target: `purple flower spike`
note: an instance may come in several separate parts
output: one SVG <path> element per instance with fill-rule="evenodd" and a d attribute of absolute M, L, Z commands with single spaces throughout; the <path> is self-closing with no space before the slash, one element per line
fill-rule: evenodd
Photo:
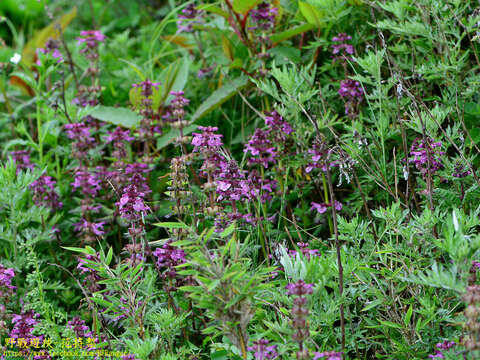
<path fill-rule="evenodd" d="M 141 88 L 141 92 L 142 96 L 147 97 L 151 96 L 153 93 L 153 88 L 157 88 L 160 86 L 160 82 L 153 82 L 148 79 L 146 79 L 146 80 L 136 84 L 132 84 L 133 89 L 134 88 Z"/>
<path fill-rule="evenodd" d="M 21 150 L 17 151 L 12 151 L 10 154 L 14 163 L 15 163 L 17 169 L 16 171 L 17 176 L 21 170 L 28 169 L 32 170 L 36 167 L 35 166 L 30 160 L 30 154 L 28 150 Z"/>
<path fill-rule="evenodd" d="M 263 2 L 258 5 L 256 9 L 250 11 L 250 16 L 252 21 L 255 25 L 249 28 L 251 30 L 264 30 L 264 31 L 273 29 L 275 25 L 275 19 L 278 14 L 278 9 L 270 6 L 269 2 Z"/>
<path fill-rule="evenodd" d="M 32 183 L 29 187 L 34 192 L 33 199 L 37 206 L 43 206 L 48 207 L 52 209 L 59 209 L 64 205 L 59 199 L 59 195 L 55 191 L 54 186 L 56 182 L 52 177 L 42 174 L 37 180 Z"/>
<path fill-rule="evenodd" d="M 414 163 L 416 168 L 423 175 L 421 176 L 425 178 L 429 171 L 429 164 L 431 174 L 433 174 L 443 167 L 441 156 L 445 154 L 444 152 L 440 150 L 441 146 L 441 142 L 433 142 L 433 139 L 427 137 L 427 144 L 420 138 L 414 139 L 414 141 L 410 149 L 410 154 L 411 158 L 409 160 L 410 163 Z"/>
<path fill-rule="evenodd" d="M 88 31 L 81 31 L 80 34 L 81 36 L 77 38 L 78 44 L 86 43 L 87 48 L 95 48 L 97 47 L 99 43 L 103 42 L 105 39 L 105 35 L 103 35 L 100 31 L 96 30 L 90 30 Z"/>
<path fill-rule="evenodd" d="M 312 294 L 313 292 L 313 284 L 308 284 L 303 281 L 303 280 L 299 280 L 295 283 L 293 283 L 286 285 L 287 293 L 287 295 L 293 295 L 302 296 L 308 294 Z"/>
<path fill-rule="evenodd" d="M 254 346 L 250 347 L 247 348 L 248 351 L 254 351 L 254 354 L 255 360 L 260 360 L 275 359 L 279 356 L 276 350 L 277 349 L 277 345 L 272 345 L 268 346 L 269 342 L 268 340 L 264 339 L 260 339 L 260 340 L 253 342 Z"/>
<path fill-rule="evenodd" d="M 328 360 L 342 360 L 342 352 L 336 352 L 332 351 L 330 352 L 316 352 L 315 351 L 313 360 L 321 359 Z"/>
<path fill-rule="evenodd" d="M 145 194 L 139 191 L 135 185 L 129 185 L 123 190 L 123 194 L 119 201 L 115 204 L 118 206 L 121 217 L 131 221 L 135 221 L 140 220 L 143 215 L 151 209 L 144 203 L 144 199 Z"/>
<path fill-rule="evenodd" d="M 218 150 L 223 144 L 221 139 L 223 135 L 214 133 L 219 129 L 216 127 L 212 127 L 208 126 L 208 127 L 199 126 L 198 129 L 202 131 L 202 133 L 193 133 L 192 145 L 195 147 L 194 152 L 205 150 Z"/>

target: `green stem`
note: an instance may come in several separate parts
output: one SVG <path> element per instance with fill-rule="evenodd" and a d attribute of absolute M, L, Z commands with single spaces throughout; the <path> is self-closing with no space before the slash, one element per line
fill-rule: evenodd
<path fill-rule="evenodd" d="M 326 178 L 324 173 L 322 173 L 322 179 L 324 192 L 325 202 L 327 205 L 329 202 L 328 190 Z M 327 213 L 327 217 L 330 231 L 330 234 L 333 234 L 333 225 L 332 220 L 330 216 L 331 215 Z M 334 206 L 334 204 L 331 205 Z"/>

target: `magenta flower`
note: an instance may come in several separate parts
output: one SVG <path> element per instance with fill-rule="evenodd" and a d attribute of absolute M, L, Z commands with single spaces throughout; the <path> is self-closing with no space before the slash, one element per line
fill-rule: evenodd
<path fill-rule="evenodd" d="M 202 131 L 202 133 L 193 133 L 192 145 L 194 145 L 194 152 L 208 150 L 215 151 L 223 145 L 221 138 L 224 136 L 220 134 L 214 134 L 219 129 L 216 127 L 212 127 L 208 126 L 208 127 L 199 126 L 198 129 Z"/>
<path fill-rule="evenodd" d="M 144 199 L 145 193 L 139 191 L 135 185 L 128 185 L 123 191 L 122 197 L 120 199 L 116 204 L 118 208 L 122 218 L 132 221 L 136 221 L 140 219 L 147 212 L 151 209 L 144 203 Z"/>
<path fill-rule="evenodd" d="M 245 144 L 244 152 L 246 153 L 250 152 L 252 156 L 247 159 L 250 164 L 261 164 L 264 168 L 268 168 L 270 163 L 275 165 L 277 154 L 276 147 L 269 138 L 270 131 L 257 128 L 247 144 Z"/>
<path fill-rule="evenodd" d="M 166 270 L 164 277 L 175 278 L 177 274 L 175 268 L 178 265 L 185 263 L 186 259 L 186 255 L 184 250 L 171 246 L 172 241 L 168 240 L 165 244 L 158 248 L 152 254 L 157 258 L 156 265 L 160 270 Z"/>
<path fill-rule="evenodd" d="M 85 195 L 89 195 L 95 197 L 100 189 L 101 189 L 100 184 L 100 179 L 95 175 L 97 174 L 92 174 L 87 171 L 80 170 L 76 172 L 74 182 L 72 183 L 73 191 L 78 189 Z"/>
<path fill-rule="evenodd" d="M 442 161 L 441 157 L 446 153 L 441 150 L 441 142 L 434 142 L 432 138 L 427 138 L 427 144 L 420 138 L 414 139 L 414 141 L 410 149 L 410 154 L 411 158 L 409 160 L 410 163 L 414 163 L 416 168 L 423 175 L 421 176 L 425 178 L 429 171 L 428 165 L 430 165 L 430 170 L 431 174 L 433 174 L 443 167 Z"/>
<path fill-rule="evenodd" d="M 255 360 L 261 360 L 274 359 L 278 357 L 278 354 L 276 350 L 277 349 L 277 345 L 272 345 L 268 346 L 269 342 L 269 341 L 265 339 L 261 339 L 253 342 L 254 346 L 250 347 L 247 348 L 248 351 L 253 351 L 254 353 Z"/>
<path fill-rule="evenodd" d="M 41 53 L 44 54 L 51 54 L 53 58 L 53 59 L 57 59 L 57 63 L 59 63 L 63 61 L 63 57 L 60 51 L 59 50 L 59 42 L 56 40 L 49 38 L 45 44 L 45 48 L 37 48 L 37 54 Z M 36 63 L 36 64 L 40 66 L 41 64 L 40 59 L 38 59 Z"/>
<path fill-rule="evenodd" d="M 313 360 L 321 359 L 328 360 L 342 360 L 342 352 L 337 352 L 331 351 L 329 352 L 316 352 L 315 351 Z"/>
<path fill-rule="evenodd" d="M 354 49 L 352 45 L 347 43 L 347 41 L 351 40 L 353 38 L 345 33 L 341 33 L 336 36 L 332 38 L 332 40 L 335 44 L 332 45 L 333 52 L 331 52 L 335 55 L 339 54 L 342 55 L 351 55 L 354 53 Z"/>
<path fill-rule="evenodd" d="M 80 318 L 76 316 L 70 321 L 68 321 L 68 323 L 67 327 L 73 330 L 77 338 L 85 338 L 89 337 L 93 338 L 94 337 L 93 332 L 89 330 L 88 326 L 86 326 L 85 321 Z"/>
<path fill-rule="evenodd" d="M 11 284 L 13 277 L 14 279 L 15 273 L 13 268 L 7 268 L 0 264 L 0 298 L 5 297 L 12 295 L 16 287 Z"/>
<path fill-rule="evenodd" d="M 96 30 L 90 30 L 88 31 L 81 31 L 80 34 L 81 36 L 77 38 L 78 44 L 86 43 L 87 48 L 95 48 L 97 47 L 99 43 L 103 42 L 105 39 L 105 35 L 103 35 L 100 31 Z"/>
<path fill-rule="evenodd" d="M 311 210 L 315 210 L 319 213 L 322 214 L 326 212 L 328 207 L 332 206 L 331 205 L 330 203 L 326 204 L 327 203 L 322 203 L 320 204 L 315 202 L 311 202 Z M 335 209 L 338 211 L 342 210 L 343 206 L 339 201 L 335 200 Z"/>
<path fill-rule="evenodd" d="M 293 295 L 302 296 L 308 294 L 312 294 L 313 292 L 313 284 L 308 284 L 303 281 L 304 280 L 299 280 L 295 283 L 291 283 L 285 286 L 288 291 L 287 290 L 287 295 Z"/>
<path fill-rule="evenodd" d="M 264 30 L 264 31 L 273 29 L 275 24 L 275 19 L 278 14 L 278 8 L 273 7 L 267 2 L 263 2 L 258 5 L 256 9 L 250 11 L 250 15 L 252 22 L 255 25 L 249 28 L 251 30 Z"/>
<path fill-rule="evenodd" d="M 133 89 L 134 88 L 140 88 L 142 96 L 147 97 L 151 96 L 153 93 L 153 88 L 157 88 L 161 85 L 160 84 L 159 82 L 152 82 L 151 80 L 147 79 L 137 84 L 132 84 Z"/>
<path fill-rule="evenodd" d="M 200 22 L 194 20 L 202 15 L 203 15 L 203 11 L 198 10 L 194 4 L 189 4 L 182 10 L 182 14 L 178 16 L 179 20 L 177 22 L 178 32 L 192 32 L 194 23 Z"/>
<path fill-rule="evenodd" d="M 21 150 L 17 151 L 12 151 L 10 154 L 14 163 L 15 163 L 16 167 L 16 174 L 18 175 L 21 170 L 28 169 L 32 170 L 36 167 L 35 166 L 30 160 L 30 154 L 28 150 Z"/>
<path fill-rule="evenodd" d="M 75 224 L 74 227 L 75 231 L 77 231 L 83 234 L 101 236 L 103 236 L 105 232 L 104 233 L 103 227 L 105 223 L 106 222 L 93 223 L 95 222 L 90 222 L 84 219 L 81 219 L 81 221 Z"/>
<path fill-rule="evenodd" d="M 37 319 L 40 315 L 34 312 L 34 310 L 30 310 L 28 311 L 24 311 L 20 314 L 13 314 L 12 321 L 13 327 L 10 332 L 9 337 L 18 339 L 19 338 L 30 339 L 34 338 L 33 334 L 34 326 L 38 323 Z"/>
<path fill-rule="evenodd" d="M 56 192 L 54 188 L 56 181 L 51 177 L 43 174 L 35 181 L 28 186 L 34 192 L 33 199 L 37 206 L 43 206 L 48 207 L 52 209 L 59 209 L 63 206 L 63 202 L 59 201 L 59 196 Z"/>
<path fill-rule="evenodd" d="M 341 97 L 345 99 L 345 114 L 352 118 L 356 116 L 357 112 L 358 105 L 363 101 L 364 95 L 364 91 L 359 82 L 351 79 L 346 79 L 341 81 L 340 88 L 338 92 Z"/>
<path fill-rule="evenodd" d="M 122 128 L 121 127 L 117 127 L 113 132 L 109 132 L 105 140 L 107 143 L 114 142 L 130 142 L 134 140 L 135 138 L 131 136 L 130 135 L 130 130 L 122 130 Z"/>

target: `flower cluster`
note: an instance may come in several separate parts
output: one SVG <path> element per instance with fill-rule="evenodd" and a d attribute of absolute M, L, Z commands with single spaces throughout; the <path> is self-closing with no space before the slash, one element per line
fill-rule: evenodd
<path fill-rule="evenodd" d="M 59 200 L 59 196 L 56 192 L 54 188 L 56 181 L 51 177 L 43 174 L 35 181 L 28 186 L 33 192 L 33 200 L 37 206 L 43 206 L 48 207 L 52 209 L 60 209 L 64 204 Z"/>
<path fill-rule="evenodd" d="M 315 210 L 319 213 L 322 214 L 326 212 L 328 207 L 332 206 L 331 205 L 331 203 L 321 203 L 311 202 L 311 210 Z M 343 206 L 339 201 L 335 200 L 335 209 L 338 211 L 342 210 Z"/>
<path fill-rule="evenodd" d="M 341 81 L 340 88 L 338 92 L 341 97 L 345 99 L 345 114 L 352 118 L 356 117 L 358 112 L 358 108 L 359 104 L 363 101 L 364 95 L 364 91 L 359 82 L 351 79 L 346 79 Z"/>
<path fill-rule="evenodd" d="M 81 191 L 81 193 L 87 196 L 95 197 L 101 188 L 100 184 L 100 180 L 96 174 L 85 170 L 78 170 L 75 175 L 75 181 L 71 184 L 73 188 L 72 190 L 74 191 L 77 189 Z"/>
<path fill-rule="evenodd" d="M 331 40 L 335 43 L 331 46 L 333 50 L 332 52 L 334 56 L 334 62 L 338 59 L 344 59 L 351 60 L 351 57 L 348 55 L 354 55 L 354 49 L 353 45 L 346 43 L 353 38 L 345 33 L 340 33 Z"/>
<path fill-rule="evenodd" d="M 87 260 L 94 262 L 99 262 L 99 254 L 97 253 L 96 255 L 92 255 L 88 254 L 85 255 L 85 259 L 78 256 L 78 264 L 76 268 L 83 274 L 87 274 L 83 281 L 84 286 L 92 293 L 94 293 L 100 290 L 100 284 L 97 283 L 101 279 L 97 271 L 91 268 L 87 267 Z"/>
<path fill-rule="evenodd" d="M 155 123 L 155 112 L 153 108 L 153 101 L 152 97 L 154 89 L 158 89 L 161 83 L 155 82 L 148 79 L 136 84 L 132 84 L 132 88 L 140 89 L 141 100 L 139 112 L 142 117 L 140 123 L 140 127 L 138 131 L 141 139 L 145 140 L 149 140 L 153 139 L 154 135 L 161 132 L 161 128 Z"/>
<path fill-rule="evenodd" d="M 252 156 L 248 158 L 249 164 L 261 164 L 265 168 L 269 168 L 269 163 L 276 164 L 276 155 L 277 157 L 276 147 L 268 137 L 269 133 L 268 131 L 257 128 L 252 136 L 246 145 L 245 144 L 244 152 L 250 152 Z"/>
<path fill-rule="evenodd" d="M 303 280 L 299 280 L 295 283 L 291 283 L 286 286 L 287 291 L 287 295 L 295 295 L 296 297 L 293 301 L 292 316 L 293 314 L 292 325 L 295 331 L 291 338 L 299 344 L 299 349 L 296 354 L 297 360 L 305 360 L 309 359 L 309 352 L 303 343 L 310 335 L 307 322 L 307 318 L 309 311 L 307 305 L 307 298 L 304 296 L 313 293 L 313 284 L 306 284 Z"/>
<path fill-rule="evenodd" d="M 337 352 L 331 351 L 329 352 L 316 352 L 315 351 L 313 360 L 321 359 L 328 360 L 342 360 L 342 352 Z"/>
<path fill-rule="evenodd" d="M 265 31 L 274 29 L 275 23 L 275 19 L 278 14 L 278 8 L 273 7 L 267 2 L 261 2 L 257 7 L 257 8 L 250 11 L 250 15 L 252 22 L 255 26 L 250 27 L 250 30 L 260 30 Z"/>
<path fill-rule="evenodd" d="M 178 31 L 181 32 L 192 32 L 193 30 L 193 24 L 199 22 L 197 21 L 191 21 L 203 15 L 203 11 L 198 10 L 194 4 L 189 4 L 182 10 L 182 14 L 178 16 L 179 20 L 177 22 Z"/>
<path fill-rule="evenodd" d="M 88 337 L 92 338 L 94 337 L 93 332 L 89 330 L 88 326 L 86 326 L 85 321 L 80 318 L 80 317 L 76 316 L 70 321 L 68 321 L 68 323 L 67 327 L 73 330 L 74 333 L 77 338 L 88 338 Z"/>
<path fill-rule="evenodd" d="M 120 160 L 126 157 L 127 155 L 126 151 L 125 144 L 130 142 L 136 139 L 130 135 L 130 130 L 124 130 L 123 131 L 121 127 L 117 127 L 114 131 L 108 133 L 108 134 L 105 138 L 106 143 L 113 143 L 114 151 L 112 155 L 117 159 Z"/>
<path fill-rule="evenodd" d="M 59 50 L 59 41 L 51 38 L 50 37 L 45 44 L 45 48 L 37 48 L 37 58 L 40 53 L 47 55 L 47 54 L 51 54 L 52 58 L 57 60 L 57 64 L 63 61 L 63 57 L 60 51 Z M 37 65 L 41 66 L 41 62 L 39 58 L 36 63 Z"/>
<path fill-rule="evenodd" d="M 88 150 L 93 148 L 96 144 L 95 138 L 91 136 L 91 129 L 85 122 L 76 123 L 66 124 L 65 127 L 66 132 L 69 139 L 74 140 L 72 144 L 72 153 L 73 157 L 80 159 L 86 158 Z"/>
<path fill-rule="evenodd" d="M 297 245 L 300 249 L 301 253 L 308 259 L 310 259 L 311 256 L 315 256 L 319 257 L 321 255 L 320 254 L 319 250 L 315 249 L 309 249 L 307 243 L 299 242 L 298 241 Z M 297 252 L 296 250 L 290 250 L 289 253 L 292 256 L 296 256 Z"/>
<path fill-rule="evenodd" d="M 26 339 L 30 339 L 34 338 L 33 332 L 34 326 L 38 323 L 37 319 L 40 315 L 31 310 L 27 311 L 24 311 L 20 314 L 13 314 L 12 321 L 13 327 L 8 337 L 17 339 L 20 338 Z"/>
<path fill-rule="evenodd" d="M 18 151 L 13 151 L 9 154 L 11 155 L 12 159 L 16 166 L 16 174 L 18 175 L 21 170 L 28 169 L 33 170 L 36 166 L 31 162 L 30 158 L 30 154 L 28 150 L 20 150 Z"/>
<path fill-rule="evenodd" d="M 80 31 L 80 37 L 77 38 L 78 44 L 85 44 L 85 48 L 83 48 L 80 52 L 85 54 L 86 57 L 91 60 L 95 60 L 98 56 L 97 49 L 100 43 L 104 42 L 105 38 L 104 34 L 97 30 L 90 30 L 86 31 Z"/>
<path fill-rule="evenodd" d="M 150 210 L 150 209 L 144 202 L 145 193 L 138 190 L 136 185 L 129 185 L 124 188 L 122 196 L 116 204 L 119 210 L 121 217 L 130 221 L 135 222 L 141 219 L 144 214 Z"/>
<path fill-rule="evenodd" d="M 253 342 L 254 346 L 250 347 L 247 348 L 248 351 L 253 351 L 254 353 L 255 360 L 261 360 L 276 359 L 279 355 L 276 350 L 277 349 L 277 345 L 269 345 L 269 341 L 265 339 L 261 339 Z"/>
<path fill-rule="evenodd" d="M 172 241 L 168 240 L 165 244 L 155 250 L 152 254 L 157 258 L 156 265 L 160 270 L 164 270 L 163 276 L 167 278 L 175 278 L 177 275 L 175 268 L 178 265 L 185 263 L 186 259 L 186 254 L 182 249 L 176 248 L 171 245 Z"/>
<path fill-rule="evenodd" d="M 421 174 L 424 179 L 430 171 L 431 176 L 436 172 L 443 167 L 441 156 L 445 154 L 441 149 L 442 142 L 434 142 L 432 138 L 427 138 L 426 144 L 421 138 L 416 138 L 412 144 L 410 150 L 410 154 L 411 158 L 409 160 L 410 163 L 414 163 L 417 169 Z"/>
<path fill-rule="evenodd" d="M 462 166 L 463 165 L 459 163 L 455 165 L 453 174 L 451 175 L 454 177 L 459 178 L 463 178 L 471 174 L 471 171 L 469 170 L 464 170 L 466 169 Z"/>
<path fill-rule="evenodd" d="M 434 353 L 429 355 L 428 358 L 433 359 L 445 359 L 445 354 L 444 356 L 443 351 L 448 350 L 455 346 L 457 344 L 453 341 L 449 341 L 445 340 L 444 342 L 436 344 L 436 349 Z"/>
<path fill-rule="evenodd" d="M 246 153 L 250 152 L 251 156 L 247 159 L 249 164 L 261 164 L 264 168 L 268 168 L 270 164 L 276 164 L 277 158 L 279 152 L 275 144 L 283 144 L 288 136 L 293 132 L 291 125 L 287 122 L 275 111 L 266 114 L 265 119 L 266 129 L 257 128 L 252 136 L 244 148 L 244 152 Z"/>
<path fill-rule="evenodd" d="M 306 167 L 305 170 L 306 173 L 309 173 L 315 169 L 319 169 L 325 173 L 327 170 L 327 163 L 329 169 L 338 165 L 334 162 L 330 162 L 326 160 L 329 156 L 329 150 L 326 144 L 315 141 L 311 149 L 308 150 L 311 160 Z"/>
<path fill-rule="evenodd" d="M 13 291 L 17 288 L 11 284 L 13 277 L 14 279 L 15 273 L 13 268 L 7 268 L 0 264 L 0 298 L 3 298 L 12 295 Z"/>
<path fill-rule="evenodd" d="M 199 126 L 198 129 L 202 131 L 202 133 L 193 133 L 192 144 L 194 147 L 194 152 L 199 152 L 203 153 L 208 151 L 209 152 L 216 152 L 223 144 L 222 139 L 223 135 L 214 133 L 219 129 L 216 127 L 212 127 L 208 126 L 208 127 Z"/>

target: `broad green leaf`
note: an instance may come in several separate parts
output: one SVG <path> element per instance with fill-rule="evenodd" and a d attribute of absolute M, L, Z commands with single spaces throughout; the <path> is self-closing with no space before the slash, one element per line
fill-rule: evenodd
<path fill-rule="evenodd" d="M 141 116 L 131 110 L 127 108 L 120 108 L 104 106 L 98 106 L 91 112 L 91 116 L 103 121 L 119 126 L 132 129 L 138 128 L 139 124 L 140 124 Z"/>
<path fill-rule="evenodd" d="M 160 80 L 162 92 L 160 102 L 167 104 L 175 97 L 169 93 L 173 92 L 177 92 L 183 90 L 187 81 L 190 65 L 190 61 L 187 56 L 169 65 L 162 73 L 160 77 Z M 155 97 L 154 100 L 154 107 L 156 104 Z"/>
<path fill-rule="evenodd" d="M 179 129 L 172 129 L 157 139 L 157 150 L 159 150 L 167 146 L 168 145 L 178 137 L 180 136 L 180 132 Z M 197 125 L 189 125 L 183 129 L 183 136 L 188 135 L 192 132 L 197 128 Z"/>
<path fill-rule="evenodd" d="M 199 119 L 220 106 L 226 101 L 236 94 L 236 92 L 244 88 L 248 85 L 248 78 L 244 76 L 235 79 L 231 82 L 226 82 L 225 85 L 213 92 L 196 111 L 192 117 L 192 121 Z"/>
<path fill-rule="evenodd" d="M 227 20 L 229 16 L 228 12 L 225 11 L 220 8 L 219 7 L 212 4 L 203 4 L 198 6 L 198 9 L 201 10 L 213 13 L 223 17 Z"/>
<path fill-rule="evenodd" d="M 279 43 L 283 41 L 308 31 L 315 29 L 315 24 L 306 23 L 305 24 L 289 29 L 279 33 L 273 34 L 271 37 L 271 41 L 275 44 Z"/>
<path fill-rule="evenodd" d="M 82 253 L 84 254 L 95 255 L 95 251 L 90 247 L 85 248 L 69 247 L 61 247 L 64 249 L 71 251 Z"/>
<path fill-rule="evenodd" d="M 261 0 L 233 0 L 233 8 L 235 12 L 243 14 L 247 12 L 255 6 L 261 2 Z"/>
<path fill-rule="evenodd" d="M 189 229 L 189 228 L 186 224 L 182 223 L 174 222 L 162 222 L 153 224 L 155 226 L 172 229 Z"/>
<path fill-rule="evenodd" d="M 315 6 L 304 1 L 299 1 L 298 5 L 301 13 L 309 24 L 313 25 L 317 27 L 321 27 L 320 26 L 324 17 L 324 13 Z"/>

